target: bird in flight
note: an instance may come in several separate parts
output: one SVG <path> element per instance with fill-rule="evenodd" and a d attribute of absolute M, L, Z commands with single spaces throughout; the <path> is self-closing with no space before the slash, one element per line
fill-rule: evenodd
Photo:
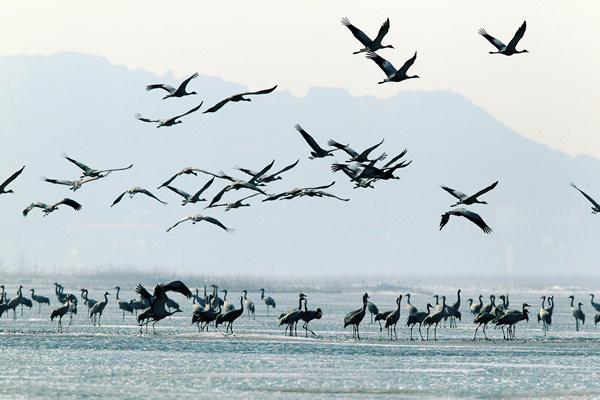
<path fill-rule="evenodd" d="M 252 100 L 243 96 L 267 94 L 272 92 L 276 89 L 278 85 L 271 88 L 253 92 L 247 92 L 233 95 L 221 101 L 202 113 L 212 113 L 217 111 L 229 102 L 250 101 Z"/>
<path fill-rule="evenodd" d="M 146 90 L 149 91 L 155 89 L 163 89 L 169 93 L 162 100 L 172 97 L 181 97 L 189 95 L 193 95 L 198 94 L 194 91 L 190 92 L 186 92 L 186 88 L 188 83 L 193 79 L 197 78 L 199 73 L 194 73 L 194 74 L 182 82 L 178 88 L 175 88 L 167 84 L 152 84 L 146 86 Z"/>
<path fill-rule="evenodd" d="M 460 201 L 450 206 L 453 207 L 462 204 L 466 205 L 470 205 L 475 203 L 484 204 L 488 203 L 484 201 L 480 201 L 476 198 L 482 195 L 495 188 L 499 181 L 496 182 L 474 194 L 469 196 L 463 193 L 445 186 L 441 186 L 442 190 L 443 189 L 459 200 Z"/>
<path fill-rule="evenodd" d="M 381 27 L 375 40 L 371 40 L 363 31 L 353 26 L 345 16 L 340 22 L 349 29 L 355 37 L 357 39 L 362 43 L 364 47 L 358 51 L 357 51 L 352 54 L 358 54 L 362 52 L 370 51 L 374 52 L 380 49 L 387 48 L 395 48 L 391 45 L 382 45 L 381 42 L 386 34 L 388 33 L 390 25 L 389 18 L 383 23 Z"/>
<path fill-rule="evenodd" d="M 528 50 L 522 50 L 520 51 L 516 50 L 516 46 L 521 39 L 524 35 L 526 28 L 526 21 L 524 21 L 515 34 L 511 40 L 508 45 L 504 45 L 501 41 L 488 34 L 485 29 L 481 28 L 479 29 L 478 33 L 487 39 L 490 43 L 496 47 L 498 51 L 490 51 L 489 54 L 502 54 L 508 56 L 515 54 L 524 53 L 528 53 Z"/>
<path fill-rule="evenodd" d="M 492 229 L 487 225 L 479 215 L 473 212 L 467 210 L 463 208 L 459 208 L 452 210 L 448 211 L 442 215 L 442 218 L 440 224 L 440 230 L 447 224 L 450 218 L 450 215 L 461 216 L 466 218 L 478 226 L 487 234 L 491 233 Z"/>
<path fill-rule="evenodd" d="M 87 177 L 85 176 L 92 177 L 104 177 L 109 173 L 113 171 L 117 171 L 126 170 L 132 168 L 133 164 L 127 167 L 121 168 L 109 169 L 99 170 L 93 169 L 82 163 L 76 160 L 69 157 L 63 152 L 63 157 L 80 168 L 83 172 L 82 178 Z"/>
<path fill-rule="evenodd" d="M 570 185 L 576 189 L 587 199 L 591 202 L 593 206 L 592 209 L 592 213 L 595 214 L 599 212 L 600 212 L 600 205 L 592 198 L 587 194 L 578 188 L 577 188 L 573 182 L 571 182 Z"/>
<path fill-rule="evenodd" d="M 111 207 L 120 202 L 122 198 L 123 198 L 125 194 L 129 194 L 129 198 L 133 198 L 135 194 L 140 193 L 144 194 L 152 198 L 153 198 L 163 204 L 169 204 L 166 202 L 164 202 L 157 198 L 157 197 L 147 190 L 136 186 L 125 191 L 116 198 L 112 204 Z"/>
<path fill-rule="evenodd" d="M 201 201 L 208 201 L 204 198 L 200 198 L 200 196 L 214 181 L 214 176 L 198 191 L 193 195 L 191 195 L 184 191 L 176 188 L 169 185 L 166 186 L 167 188 L 183 197 L 182 204 L 183 205 L 190 203 L 195 203 Z"/>
<path fill-rule="evenodd" d="M 329 156 L 333 156 L 332 152 L 339 150 L 340 149 L 336 148 L 331 150 L 325 150 L 319 146 L 312 136 L 307 133 L 299 124 L 295 124 L 295 129 L 300 132 L 302 136 L 308 144 L 312 149 L 311 153 L 311 157 L 308 159 L 323 158 Z"/>
<path fill-rule="evenodd" d="M 50 205 L 37 201 L 32 203 L 22 212 L 23 216 L 27 216 L 30 211 L 34 208 L 42 208 L 44 212 L 44 217 L 50 213 L 58 209 L 58 205 L 64 204 L 71 207 L 76 211 L 80 210 L 82 206 L 77 202 L 69 198 L 62 198 L 62 199 Z"/>
<path fill-rule="evenodd" d="M 195 214 L 197 215 L 190 216 L 183 218 L 176 223 L 174 225 L 167 229 L 167 233 L 168 232 L 179 224 L 188 220 L 192 220 L 192 224 L 196 224 L 198 222 L 202 221 L 206 221 L 220 227 L 229 233 L 233 233 L 234 229 L 227 228 L 219 221 L 213 217 L 207 216 L 200 214 Z"/>
<path fill-rule="evenodd" d="M 1 184 L 0 185 L 0 194 L 9 193 L 15 193 L 11 190 L 6 190 L 6 186 L 7 186 L 21 174 L 25 167 L 24 165 L 22 168 L 14 173 Z"/>
<path fill-rule="evenodd" d="M 45 181 L 50 183 L 71 186 L 69 189 L 73 191 L 73 192 L 79 189 L 85 183 L 99 179 L 105 176 L 98 175 L 94 176 L 88 177 L 74 181 L 66 180 L 54 179 L 46 178 L 42 176 L 41 179 Z"/>
<path fill-rule="evenodd" d="M 134 116 L 139 120 L 145 122 L 154 122 L 158 123 L 157 128 L 164 126 L 170 126 L 181 123 L 180 118 L 196 111 L 202 106 L 203 102 L 202 102 L 197 106 L 185 113 L 177 116 L 166 119 L 150 119 L 144 118 L 138 113 Z"/>
<path fill-rule="evenodd" d="M 417 52 L 415 52 L 414 56 L 405 62 L 401 68 L 397 70 L 390 62 L 373 52 L 367 52 L 366 57 L 374 61 L 384 72 L 388 76 L 384 80 L 377 83 L 380 84 L 390 82 L 400 82 L 404 80 L 415 78 L 420 78 L 416 75 L 408 76 L 407 73 L 408 69 L 413 65 L 417 57 Z"/>

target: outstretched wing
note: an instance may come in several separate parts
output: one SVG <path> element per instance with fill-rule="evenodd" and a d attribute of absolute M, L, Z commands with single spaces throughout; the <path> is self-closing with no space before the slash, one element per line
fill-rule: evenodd
<path fill-rule="evenodd" d="M 198 106 L 190 110 L 185 113 L 172 118 L 173 119 L 177 119 L 192 113 L 198 110 L 199 110 L 203 103 L 202 101 Z"/>
<path fill-rule="evenodd" d="M 526 21 L 524 21 L 522 25 L 519 27 L 514 36 L 506 47 L 509 49 L 515 50 L 516 46 L 521 39 L 523 37 L 526 30 Z"/>
<path fill-rule="evenodd" d="M 133 167 L 133 164 L 130 164 L 129 166 L 122 168 L 117 168 L 109 169 L 99 170 L 98 172 L 99 174 L 105 172 L 120 171 L 130 169 Z"/>
<path fill-rule="evenodd" d="M 141 193 L 146 194 L 146 195 L 155 199 L 161 203 L 166 205 L 167 204 L 169 203 L 165 202 L 164 202 L 159 199 L 154 195 L 152 193 L 145 189 L 141 189 L 140 192 Z"/>
<path fill-rule="evenodd" d="M 87 172 L 92 169 L 91 168 L 84 164 L 67 156 L 67 154 L 63 152 L 62 156 L 69 161 L 77 166 L 82 170 L 85 172 Z"/>
<path fill-rule="evenodd" d="M 399 72 L 402 75 L 406 75 L 406 74 L 408 70 L 414 63 L 417 57 L 417 53 L 416 51 L 412 58 L 408 59 L 400 69 Z"/>
<path fill-rule="evenodd" d="M 495 182 L 489 186 L 483 189 L 471 196 L 471 197 L 476 198 L 481 195 L 482 195 L 495 188 L 498 183 L 498 181 Z"/>
<path fill-rule="evenodd" d="M 161 122 L 161 120 L 159 119 L 152 119 L 144 118 L 140 115 L 142 114 L 137 113 L 136 115 L 135 113 L 135 118 L 141 121 L 146 122 Z"/>
<path fill-rule="evenodd" d="M 168 232 L 172 229 L 174 228 L 181 223 L 188 220 L 192 219 L 192 217 L 190 216 L 183 218 L 176 223 L 165 231 Z"/>
<path fill-rule="evenodd" d="M 167 84 L 152 84 L 146 86 L 146 90 L 149 91 L 155 89 L 162 89 L 170 93 L 176 92 L 174 91 L 177 90 L 173 87 Z"/>
<path fill-rule="evenodd" d="M 164 292 L 173 291 L 180 293 L 188 298 L 192 298 L 192 294 L 188 287 L 182 282 L 177 280 L 164 284 L 158 284 L 155 289 L 155 297 L 158 297 L 160 291 Z"/>
<path fill-rule="evenodd" d="M 200 196 L 207 188 L 211 186 L 214 181 L 215 178 L 213 176 L 197 193 L 196 192 L 192 198 L 193 201 L 198 201 L 200 200 Z"/>
<path fill-rule="evenodd" d="M 198 73 L 194 73 L 194 74 L 182 82 L 178 89 L 178 90 L 182 90 L 185 91 L 188 83 L 193 79 L 196 79 L 194 78 L 198 77 Z"/>
<path fill-rule="evenodd" d="M 184 191 L 168 185 L 166 187 L 172 191 L 178 194 L 186 199 L 191 197 L 191 195 Z"/>
<path fill-rule="evenodd" d="M 576 189 L 597 208 L 600 209 L 600 206 L 596 201 L 583 191 L 578 188 L 572 181 L 570 184 L 570 185 Z"/>
<path fill-rule="evenodd" d="M 305 140 L 313 150 L 317 153 L 324 152 L 324 151 L 317 143 L 313 138 L 311 135 L 310 135 L 305 131 L 303 129 L 299 124 L 296 124 L 295 127 L 296 130 L 299 131 Z"/>
<path fill-rule="evenodd" d="M 330 146 L 335 147 L 345 152 L 353 158 L 355 158 L 359 156 L 359 155 L 356 151 L 349 147 L 349 145 L 344 145 L 331 139 L 326 143 Z"/>
<path fill-rule="evenodd" d="M 248 183 L 253 184 L 255 184 L 260 178 L 262 176 L 272 167 L 275 161 L 274 159 L 272 162 L 265 167 L 259 172 L 251 178 L 248 182 Z"/>
<path fill-rule="evenodd" d="M 231 98 L 227 98 L 219 102 L 212 107 L 204 111 L 203 113 L 212 113 L 217 111 L 230 101 Z"/>
<path fill-rule="evenodd" d="M 467 195 L 461 192 L 450 188 L 445 186 L 441 186 L 442 190 L 443 189 L 459 200 L 463 199 L 467 197 Z"/>
<path fill-rule="evenodd" d="M 128 191 L 125 191 L 116 198 L 111 205 L 111 207 L 120 202 L 123 197 Z"/>
<path fill-rule="evenodd" d="M 369 46 L 372 42 L 372 40 L 361 30 L 352 25 L 349 20 L 345 17 L 341 18 L 341 23 L 349 29 L 356 39 L 357 39 L 365 46 Z M 388 28 L 389 26 L 389 21 L 388 23 Z M 383 30 L 383 25 L 382 28 Z M 381 34 L 381 29 L 380 32 Z"/>
<path fill-rule="evenodd" d="M 14 180 L 21 174 L 25 167 L 24 165 L 22 168 L 14 173 L 0 185 L 0 192 L 2 192 L 8 184 L 9 184 Z"/>
<path fill-rule="evenodd" d="M 31 203 L 27 208 L 23 210 L 22 214 L 24 215 L 22 216 L 27 216 L 27 215 L 33 208 L 37 207 L 45 209 L 49 208 L 48 207 L 46 204 L 38 201 Z"/>
<path fill-rule="evenodd" d="M 484 231 L 484 233 L 488 234 L 492 232 L 492 230 L 483 220 L 479 215 L 473 212 L 467 210 L 463 210 L 459 213 L 461 214 L 466 218 L 477 225 L 478 226 Z"/>
<path fill-rule="evenodd" d="M 75 210 L 78 211 L 80 210 L 82 206 L 77 202 L 69 198 L 63 198 L 52 205 L 51 208 L 57 206 L 61 204 L 64 204 L 71 207 Z"/>
<path fill-rule="evenodd" d="M 205 216 L 203 219 L 208 222 L 220 227 L 230 233 L 232 233 L 235 231 L 232 229 L 228 228 L 224 226 L 221 222 L 214 218 L 209 216 Z"/>
<path fill-rule="evenodd" d="M 441 220 L 439 228 L 440 232 L 444 226 L 449 222 L 450 214 L 447 212 L 441 216 Z"/>
<path fill-rule="evenodd" d="M 480 28 L 478 32 L 481 35 L 485 38 L 500 51 L 504 50 L 506 47 L 501 41 L 492 36 L 488 34 L 484 28 Z"/>
<path fill-rule="evenodd" d="M 373 43 L 377 45 L 381 45 L 381 42 L 386 34 L 388 33 L 390 26 L 389 18 L 387 18 L 385 22 L 381 26 L 377 36 L 373 42 Z"/>
<path fill-rule="evenodd" d="M 366 58 L 373 60 L 384 72 L 388 77 L 392 77 L 397 71 L 395 67 L 387 60 L 385 59 L 373 52 L 369 51 L 370 52 L 367 52 Z"/>
<path fill-rule="evenodd" d="M 298 164 L 299 160 L 299 158 L 297 161 L 292 164 L 291 164 L 287 166 L 275 173 L 274 173 L 270 175 L 274 177 L 293 168 Z"/>
<path fill-rule="evenodd" d="M 135 292 L 142 296 L 142 297 L 150 302 L 152 296 L 150 294 L 141 284 L 138 284 L 136 288 L 135 287 Z"/>
<path fill-rule="evenodd" d="M 239 94 L 238 96 L 253 95 L 255 95 L 268 94 L 272 92 L 276 89 L 278 85 L 275 85 L 274 87 L 257 91 L 251 92 L 247 92 Z"/>
<path fill-rule="evenodd" d="M 383 143 L 385 139 L 382 139 L 382 141 L 370 147 L 365 150 L 359 155 L 357 155 L 359 159 L 363 159 L 366 160 L 368 156 L 372 151 L 378 147 Z M 384 156 L 382 156 L 377 160 L 383 160 L 388 155 L 384 153 Z"/>

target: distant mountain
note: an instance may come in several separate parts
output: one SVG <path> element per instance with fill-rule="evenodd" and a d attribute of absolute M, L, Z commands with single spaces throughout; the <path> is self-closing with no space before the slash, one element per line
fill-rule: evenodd
<path fill-rule="evenodd" d="M 598 217 L 590 214 L 590 204 L 568 184 L 572 181 L 600 201 L 600 161 L 588 156 L 572 157 L 522 137 L 458 94 L 446 91 L 402 92 L 392 98 L 354 97 L 342 89 L 313 88 L 301 99 L 280 88 L 269 95 L 253 97 L 251 102 L 231 103 L 212 115 L 201 112 L 234 93 L 264 88 L 248 88 L 201 74 L 187 86 L 199 95 L 162 100 L 163 92 L 144 90 L 148 83 L 178 84 L 185 77 L 161 76 L 110 64 L 105 58 L 64 52 L 49 57 L 37 56 L 0 57 L 5 96 L 0 97 L 1 150 L 0 180 L 26 164 L 25 172 L 10 186 L 16 193 L 0 196 L 0 213 L 5 233 L 0 249 L 1 268 L 32 270 L 82 270 L 136 267 L 213 274 L 349 274 L 414 276 L 423 273 L 497 275 L 596 273 Z M 181 206 L 181 198 L 159 184 L 187 166 L 244 177 L 234 166 L 259 170 L 275 159 L 274 171 L 299 159 L 299 166 L 283 174 L 283 179 L 268 185 L 267 192 L 275 193 L 298 187 L 337 183 L 326 191 L 352 199 L 346 203 L 332 198 L 307 198 L 263 203 L 259 196 L 248 200 L 253 206 L 236 210 L 204 209 L 205 204 Z M 361 150 L 386 139 L 374 153 L 388 152 L 388 160 L 406 148 L 410 166 L 397 172 L 402 179 L 376 183 L 375 189 L 354 189 L 346 176 L 330 170 L 331 163 L 347 159 L 340 151 L 328 159 L 308 160 L 310 149 L 293 126 L 298 122 L 325 148 L 329 138 Z M 446 185 L 469 194 L 499 180 L 497 188 L 481 197 L 490 204 L 467 207 L 481 215 L 494 232 L 488 236 L 464 218 L 454 217 L 440 233 L 440 217 L 455 200 L 438 186 Z M 81 171 L 61 157 L 62 152 L 97 169 L 135 165 L 131 170 L 115 172 L 72 193 L 65 187 L 42 182 L 39 175 L 57 179 L 77 179 Z M 35 209 L 25 219 L 20 212 L 35 200 L 51 203 L 67 195 L 84 205 L 80 212 L 64 207 L 44 218 Z M 200 111 L 185 117 L 178 126 L 161 129 L 133 118 L 136 112 L 150 118 L 170 118 L 203 102 Z M 182 224 L 167 234 L 166 229 L 185 216 L 200 213 L 213 216 L 236 230 L 232 235 L 206 222 Z M 141 194 L 110 207 L 115 197 L 132 186 L 144 187 L 169 204 L 165 206 Z M 173 185 L 193 194 L 209 180 L 208 175 L 185 176 L 173 181 Z M 236 200 L 248 194 L 242 190 L 225 193 L 224 201 Z M 226 182 L 216 181 L 204 197 L 211 199 Z"/>

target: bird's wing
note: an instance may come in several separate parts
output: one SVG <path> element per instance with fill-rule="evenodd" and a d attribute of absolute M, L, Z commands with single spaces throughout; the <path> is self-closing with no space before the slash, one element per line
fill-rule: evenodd
<path fill-rule="evenodd" d="M 258 172 L 251 170 L 243 168 L 236 166 L 234 168 L 243 172 L 251 176 L 255 176 Z"/>
<path fill-rule="evenodd" d="M 217 111 L 230 101 L 230 98 L 227 98 L 219 102 L 212 107 L 204 111 L 203 113 L 212 113 Z"/>
<path fill-rule="evenodd" d="M 196 78 L 197 76 L 198 78 L 198 73 L 194 73 L 194 74 L 182 82 L 178 89 L 179 90 L 185 90 L 187 86 L 187 85 L 191 80 Z"/>
<path fill-rule="evenodd" d="M 461 192 L 450 188 L 445 186 L 441 186 L 442 190 L 443 189 L 449 193 L 456 198 L 460 200 L 464 199 L 464 198 L 468 197 L 468 196 Z"/>
<path fill-rule="evenodd" d="M 408 59 L 400 69 L 399 71 L 401 75 L 406 75 L 406 74 L 408 70 L 414 63 L 417 57 L 417 53 L 416 51 L 412 58 Z"/>
<path fill-rule="evenodd" d="M 297 161 L 293 163 L 270 175 L 272 177 L 278 176 L 278 175 L 291 169 L 297 165 L 299 161 L 299 158 Z"/>
<path fill-rule="evenodd" d="M 22 168 L 14 173 L 0 185 L 0 192 L 3 191 L 4 188 L 21 174 L 25 167 L 24 165 Z"/>
<path fill-rule="evenodd" d="M 384 72 L 388 77 L 392 77 L 397 71 L 395 67 L 388 61 L 375 53 L 371 51 L 367 52 L 366 58 L 373 60 Z"/>
<path fill-rule="evenodd" d="M 600 206 L 596 201 L 583 191 L 576 187 L 575 184 L 572 182 L 569 184 L 576 189 L 597 208 L 600 209 Z"/>
<path fill-rule="evenodd" d="M 63 157 L 80 168 L 82 170 L 85 172 L 87 172 L 91 170 L 91 168 L 84 164 L 67 156 L 67 154 L 65 153 L 63 153 Z"/>
<path fill-rule="evenodd" d="M 364 46 L 369 46 L 372 42 L 372 40 L 361 30 L 352 25 L 349 20 L 345 17 L 341 19 L 341 23 L 345 26 L 351 31 L 355 38 L 359 40 Z"/>
<path fill-rule="evenodd" d="M 381 45 L 381 42 L 386 34 L 388 33 L 390 26 L 389 18 L 387 18 L 385 22 L 381 26 L 377 36 L 373 41 L 374 44 Z"/>
<path fill-rule="evenodd" d="M 498 181 L 496 181 L 496 182 L 474 194 L 471 196 L 469 197 L 475 198 L 495 188 L 498 183 Z"/>
<path fill-rule="evenodd" d="M 344 151 L 353 158 L 355 158 L 359 156 L 359 154 L 354 150 L 347 145 L 344 145 L 331 139 L 326 143 L 330 146 L 335 147 L 339 149 Z"/>
<path fill-rule="evenodd" d="M 161 288 L 162 292 L 173 291 L 177 292 L 187 297 L 187 298 L 191 298 L 192 294 L 188 287 L 181 281 L 177 280 L 164 284 L 160 284 L 156 286 L 158 287 L 159 285 L 163 287 Z M 156 287 L 155 290 L 155 296 L 157 297 L 156 291 Z"/>
<path fill-rule="evenodd" d="M 232 189 L 231 185 L 227 185 L 218 193 L 214 197 L 208 207 L 210 207 L 216 203 L 221 199 L 225 192 L 226 192 Z"/>
<path fill-rule="evenodd" d="M 203 219 L 206 221 L 218 226 L 230 233 L 234 232 L 234 230 L 229 228 L 225 227 L 221 222 L 214 218 L 209 216 L 205 216 Z"/>
<path fill-rule="evenodd" d="M 172 191 L 187 199 L 191 197 L 191 195 L 184 191 L 168 185 L 166 187 Z"/>
<path fill-rule="evenodd" d="M 150 301 L 152 296 L 151 297 L 150 293 L 140 284 L 139 283 L 135 289 L 135 292 L 142 296 L 145 299 L 149 301 Z"/>
<path fill-rule="evenodd" d="M 450 216 L 451 215 L 447 212 L 441 216 L 441 220 L 439 228 L 440 230 L 441 231 L 444 226 L 448 223 Z"/>
<path fill-rule="evenodd" d="M 485 38 L 500 51 L 504 50 L 506 47 L 501 41 L 488 34 L 484 28 L 480 28 L 478 32 L 481 35 Z"/>
<path fill-rule="evenodd" d="M 296 130 L 299 131 L 305 140 L 314 151 L 318 153 L 324 151 L 309 134 L 305 131 L 303 129 L 299 124 L 296 124 L 295 127 Z"/>
<path fill-rule="evenodd" d="M 119 202 L 120 202 L 123 197 L 127 192 L 128 194 L 128 191 L 125 191 L 117 197 L 113 202 L 111 206 L 111 207 L 118 203 Z"/>
<path fill-rule="evenodd" d="M 203 103 L 202 101 L 199 105 L 190 110 L 185 113 L 172 118 L 170 119 L 177 119 L 192 113 L 198 110 L 199 110 Z"/>
<path fill-rule="evenodd" d="M 492 230 L 483 220 L 479 215 L 473 212 L 466 210 L 461 210 L 460 213 L 461 214 L 466 218 L 477 225 L 478 226 L 484 231 L 484 233 L 488 234 L 492 232 Z"/>
<path fill-rule="evenodd" d="M 189 216 L 187 217 L 185 217 L 180 220 L 172 226 L 165 231 L 168 232 L 172 229 L 174 228 L 181 223 L 186 221 L 189 220 L 193 219 L 193 217 Z"/>
<path fill-rule="evenodd" d="M 515 50 L 516 46 L 521 39 L 524 35 L 526 28 L 526 22 L 525 20 L 521 26 L 520 26 L 511 40 L 508 44 L 507 47 L 509 49 Z"/>
<path fill-rule="evenodd" d="M 146 86 L 146 90 L 149 91 L 155 89 L 163 89 L 168 92 L 171 93 L 175 92 L 176 90 L 175 88 L 167 84 L 152 84 Z"/>
<path fill-rule="evenodd" d="M 277 87 L 279 85 L 275 85 L 274 87 L 257 91 L 252 92 L 248 92 L 242 93 L 236 96 L 254 95 L 256 95 L 267 94 L 273 92 Z"/>
<path fill-rule="evenodd" d="M 154 195 L 152 193 L 145 189 L 142 189 L 138 192 L 145 194 L 150 197 L 154 198 L 155 199 L 161 203 L 166 205 L 167 204 L 169 203 L 165 202 L 164 202 L 159 199 Z"/>
<path fill-rule="evenodd" d="M 41 179 L 47 182 L 55 184 L 59 184 L 64 185 L 71 186 L 75 183 L 74 181 L 62 180 L 52 179 L 41 176 Z"/>
<path fill-rule="evenodd" d="M 310 188 L 306 188 L 304 189 L 311 190 L 316 190 L 325 189 L 330 187 L 334 185 L 335 183 L 335 181 L 334 181 L 330 184 L 317 187 Z"/>
<path fill-rule="evenodd" d="M 373 150 L 381 145 L 385 139 L 381 139 L 383 140 L 377 144 L 372 146 L 373 147 L 368 148 L 365 150 L 359 155 L 357 156 L 360 158 L 365 158 L 365 160 L 368 156 Z"/>
<path fill-rule="evenodd" d="M 339 200 L 345 201 L 349 201 L 349 199 L 344 199 L 327 192 L 323 191 L 312 191 L 313 193 L 319 197 L 323 197 L 323 196 L 335 198 Z"/>
<path fill-rule="evenodd" d="M 135 118 L 141 121 L 146 122 L 161 122 L 161 120 L 159 119 L 152 119 L 144 118 L 140 115 L 142 114 L 137 113 L 136 115 L 135 113 Z"/>
<path fill-rule="evenodd" d="M 27 215 L 33 208 L 37 207 L 45 209 L 49 208 L 48 207 L 48 205 L 44 203 L 37 201 L 32 203 L 24 210 L 23 211 L 23 216 L 27 216 Z"/>
<path fill-rule="evenodd" d="M 125 170 L 129 169 L 133 167 L 133 164 L 131 164 L 128 166 L 123 168 L 119 168 L 109 169 L 99 170 L 98 173 L 108 172 L 117 171 Z"/>
<path fill-rule="evenodd" d="M 384 169 L 388 167 L 396 161 L 402 157 L 407 153 L 407 150 L 405 149 L 398 155 L 393 158 L 387 163 L 384 165 L 382 169 Z"/>
<path fill-rule="evenodd" d="M 212 177 L 197 193 L 196 192 L 192 198 L 193 201 L 199 201 L 200 197 L 200 196 L 207 188 L 211 186 L 214 181 L 214 177 Z"/>
<path fill-rule="evenodd" d="M 248 183 L 253 184 L 255 184 L 259 178 L 265 174 L 273 165 L 275 161 L 274 159 L 271 163 L 266 166 L 259 172 L 251 178 L 248 182 Z"/>
<path fill-rule="evenodd" d="M 71 207 L 76 211 L 80 210 L 82 206 L 77 202 L 69 198 L 64 198 L 51 205 L 50 208 L 51 208 L 55 207 L 61 204 L 63 204 L 67 205 Z"/>

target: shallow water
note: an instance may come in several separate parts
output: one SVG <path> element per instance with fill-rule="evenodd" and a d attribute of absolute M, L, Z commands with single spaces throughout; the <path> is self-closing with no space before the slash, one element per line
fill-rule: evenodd
<path fill-rule="evenodd" d="M 133 316 L 127 315 L 124 322 L 111 294 L 100 327 L 92 325 L 81 302 L 71 325 L 65 317 L 63 334 L 56 334 L 56 323 L 48 318 L 53 307 L 44 306 L 40 315 L 36 306 L 13 319 L 11 313 L 0 318 L 0 353 L 4 359 L 0 380 L 0 398 L 171 398 L 177 395 L 202 398 L 231 398 L 235 396 L 254 398 L 447 398 L 600 398 L 600 328 L 595 327 L 588 295 L 575 292 L 576 298 L 587 301 L 588 322 L 575 332 L 566 292 L 555 291 L 557 301 L 551 330 L 545 339 L 535 316 L 541 303 L 539 292 L 523 291 L 511 293 L 511 309 L 525 301 L 532 303 L 531 320 L 516 326 L 517 341 L 505 342 L 500 329 L 488 328 L 487 333 L 494 341 L 472 340 L 475 327 L 464 300 L 479 293 L 463 293 L 463 317 L 456 328 L 438 328 L 436 342 L 409 341 L 404 301 L 396 340 L 390 340 L 367 315 L 361 325 L 361 341 L 351 339 L 351 329 L 343 329 L 343 315 L 360 306 L 362 293 L 308 293 L 310 309 L 323 308 L 324 317 L 309 324 L 317 336 L 298 330 L 299 337 L 284 337 L 275 314 L 297 305 L 297 293 L 268 293 L 278 301 L 277 312 L 268 316 L 258 294 L 250 293 L 258 308 L 254 319 L 246 314 L 234 323 L 234 335 L 225 335 L 221 327 L 200 333 L 191 324 L 191 302 L 176 294 L 172 296 L 181 306 L 184 312 L 156 324 L 156 336 L 152 332 L 140 334 Z M 381 310 L 393 309 L 395 293 L 369 293 Z M 430 293 L 413 293 L 412 302 L 420 308 L 432 301 Z M 51 286 L 37 290 L 57 304 Z M 127 299 L 137 297 L 131 290 L 121 291 L 121 297 Z M 90 291 L 90 297 L 99 299 L 105 288 Z M 450 303 L 456 300 L 454 289 L 448 289 Z"/>

